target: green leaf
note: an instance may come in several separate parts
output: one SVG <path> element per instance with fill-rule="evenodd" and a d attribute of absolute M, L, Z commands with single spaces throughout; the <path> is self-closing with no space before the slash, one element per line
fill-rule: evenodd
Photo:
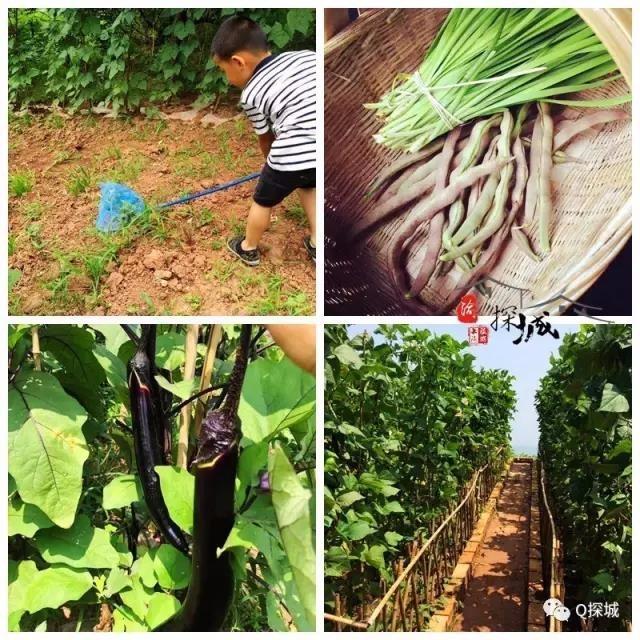
<path fill-rule="evenodd" d="M 146 588 L 152 588 L 157 584 L 157 580 L 154 569 L 153 558 L 155 554 L 155 551 L 151 550 L 134 562 L 131 569 L 131 574 L 139 576 L 140 579 Z"/>
<path fill-rule="evenodd" d="M 268 35 L 270 41 L 274 43 L 277 47 L 281 49 L 287 45 L 290 40 L 290 36 L 284 28 L 281 23 L 275 23 L 270 30 Z"/>
<path fill-rule="evenodd" d="M 51 567 L 28 576 L 28 583 L 24 585 L 25 592 L 24 599 L 25 609 L 32 614 L 46 608 L 56 609 L 66 602 L 78 600 L 93 586 L 93 580 L 91 574 L 87 571 L 78 571 L 65 567 Z M 16 582 L 22 580 L 21 576 Z"/>
<path fill-rule="evenodd" d="M 17 269 L 8 269 L 8 292 L 10 293 L 20 279 L 22 275 L 21 271 Z"/>
<path fill-rule="evenodd" d="M 21 535 L 30 538 L 40 529 L 47 528 L 55 525 L 37 506 L 30 504 L 25 504 L 18 496 L 14 496 L 9 502 L 8 509 L 8 536 Z"/>
<path fill-rule="evenodd" d="M 610 383 L 606 383 L 603 390 L 601 403 L 598 410 L 605 412 L 626 413 L 629 409 L 629 404 L 624 395 L 620 392 L 616 386 Z"/>
<path fill-rule="evenodd" d="M 157 337 L 156 348 L 156 364 L 159 369 L 166 369 L 172 371 L 179 368 L 184 364 L 185 356 L 185 340 L 183 335 L 175 332 L 167 332 Z"/>
<path fill-rule="evenodd" d="M 343 537 L 349 540 L 354 541 L 362 539 L 376 531 L 371 525 L 363 520 L 359 520 L 339 527 L 339 531 Z"/>
<path fill-rule="evenodd" d="M 119 568 L 114 568 L 109 573 L 106 583 L 106 589 L 109 596 L 110 597 L 126 588 L 130 587 L 132 583 L 132 580 L 126 572 Z"/>
<path fill-rule="evenodd" d="M 155 469 L 160 479 L 161 490 L 171 517 L 181 528 L 192 535 L 193 529 L 193 517 L 195 482 L 194 476 L 185 469 L 168 466 L 156 466 Z"/>
<path fill-rule="evenodd" d="M 189 583 L 191 572 L 191 564 L 188 558 L 169 544 L 162 544 L 157 550 L 153 560 L 154 570 L 160 586 L 166 589 L 181 589 L 186 587 Z"/>
<path fill-rule="evenodd" d="M 254 444 L 273 436 L 275 432 L 292 427 L 313 415 L 315 407 L 315 382 L 313 377 L 303 371 L 286 358 L 277 362 L 261 358 L 251 363 L 248 367 L 242 390 L 242 394 L 238 412 L 241 420 L 243 436 Z"/>
<path fill-rule="evenodd" d="M 337 499 L 338 504 L 343 507 L 348 507 L 357 501 L 364 499 L 363 495 L 356 491 L 350 491 L 339 496 Z"/>
<path fill-rule="evenodd" d="M 81 427 L 87 419 L 87 413 L 78 402 L 66 394 L 57 379 L 48 373 L 24 370 L 20 373 L 9 391 L 9 471 L 16 481 L 20 495 L 24 502 L 37 505 L 57 526 L 68 527 L 72 524 L 82 488 L 82 467 L 89 454 Z"/>
<path fill-rule="evenodd" d="M 130 340 L 129 338 L 120 325 L 116 324 L 109 324 L 105 325 L 95 324 L 90 326 L 95 330 L 99 332 L 104 336 L 105 340 L 104 348 L 112 354 L 117 356 L 121 346 Z"/>
<path fill-rule="evenodd" d="M 298 631 L 315 631 L 315 552 L 313 547 L 310 508 L 311 493 L 303 487 L 294 469 L 279 444 L 270 451 L 268 468 L 272 494 L 272 499 L 284 548 L 293 571 L 293 576 L 300 600 L 308 622 L 309 627 Z"/>
<path fill-rule="evenodd" d="M 115 389 L 118 394 L 118 398 L 123 404 L 128 404 L 128 389 L 126 367 L 120 358 L 102 345 L 96 344 L 94 348 L 94 356 L 104 371 L 109 385 Z"/>
<path fill-rule="evenodd" d="M 183 400 L 190 398 L 199 388 L 199 380 L 195 378 L 174 383 L 169 382 L 163 375 L 156 375 L 155 378 L 159 386 L 171 392 L 175 396 Z"/>
<path fill-rule="evenodd" d="M 385 541 L 391 546 L 395 546 L 403 540 L 403 536 L 395 532 L 385 532 L 384 535 Z"/>
<path fill-rule="evenodd" d="M 147 604 L 149 599 L 149 595 L 142 583 L 137 577 L 132 580 L 132 588 L 126 590 L 119 593 L 120 598 L 126 607 L 128 607 L 140 622 L 144 621 L 147 614 Z"/>
<path fill-rule="evenodd" d="M 102 505 L 105 510 L 127 507 L 136 502 L 141 502 L 143 499 L 143 491 L 138 476 L 130 475 L 120 475 L 112 479 L 103 489 L 103 496 Z"/>
<path fill-rule="evenodd" d="M 292 35 L 296 30 L 303 35 L 307 34 L 313 21 L 313 11 L 308 9 L 287 9 L 287 24 Z"/>
<path fill-rule="evenodd" d="M 27 611 L 28 607 L 28 597 L 32 581 L 37 576 L 38 572 L 35 562 L 28 560 L 17 563 L 10 560 L 9 569 L 8 605 L 9 617 L 9 631 L 20 631 L 19 623 L 22 617 Z"/>
<path fill-rule="evenodd" d="M 385 548 L 381 545 L 375 545 L 364 551 L 361 558 L 365 563 L 370 565 L 381 571 L 385 569 L 385 563 L 384 556 Z"/>
<path fill-rule="evenodd" d="M 78 399 L 87 410 L 98 417 L 102 417 L 103 404 L 100 397 L 99 387 L 106 379 L 104 370 L 93 355 L 94 337 L 90 331 L 77 326 L 61 325 L 47 325 L 39 329 L 41 351 L 51 353 L 63 368 L 60 372 L 54 372 L 65 390 Z"/>
<path fill-rule="evenodd" d="M 179 601 L 172 595 L 164 593 L 155 593 L 149 598 L 147 614 L 145 620 L 151 629 L 154 629 L 169 619 L 178 612 L 181 606 Z"/>
<path fill-rule="evenodd" d="M 359 355 L 353 348 L 346 344 L 338 345 L 334 350 L 333 353 L 341 363 L 356 370 L 362 367 L 363 363 Z"/>
<path fill-rule="evenodd" d="M 119 555 L 116 549 L 112 546 L 109 533 L 104 529 L 94 527 L 88 517 L 80 514 L 73 526 L 66 530 L 58 528 L 42 530 L 35 537 L 33 543 L 46 561 L 50 563 L 60 563 L 79 568 L 111 568 L 119 565 Z"/>

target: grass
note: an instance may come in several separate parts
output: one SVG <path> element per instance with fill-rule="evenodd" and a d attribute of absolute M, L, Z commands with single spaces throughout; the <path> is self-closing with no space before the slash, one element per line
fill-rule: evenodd
<path fill-rule="evenodd" d="M 36 250 L 42 250 L 46 245 L 46 243 L 41 236 L 42 228 L 41 224 L 37 222 L 33 222 L 26 227 L 25 232 L 31 243 Z"/>
<path fill-rule="evenodd" d="M 47 128 L 57 130 L 64 128 L 65 122 L 64 118 L 58 114 L 54 113 L 48 115 L 44 120 L 44 126 Z"/>
<path fill-rule="evenodd" d="M 303 227 L 307 227 L 307 217 L 305 212 L 302 206 L 298 203 L 299 204 L 293 204 L 287 207 L 284 211 L 284 216 L 289 219 L 295 222 L 298 226 Z"/>
<path fill-rule="evenodd" d="M 108 174 L 108 179 L 118 182 L 126 183 L 127 184 L 135 182 L 139 177 L 141 173 L 147 165 L 147 159 L 139 156 L 129 159 L 120 161 Z"/>
<path fill-rule="evenodd" d="M 22 197 L 32 191 L 35 184 L 35 177 L 33 171 L 23 170 L 19 170 L 9 176 L 9 194 L 14 197 Z"/>
<path fill-rule="evenodd" d="M 272 275 L 268 277 L 266 285 L 267 293 L 263 296 L 258 296 L 252 300 L 249 306 L 249 314 L 254 315 L 282 315 L 283 311 L 287 315 L 309 315 L 314 312 L 312 306 L 306 294 L 301 292 L 291 292 L 286 290 L 281 276 L 277 275 Z"/>
<path fill-rule="evenodd" d="M 114 260 L 116 254 L 114 249 L 108 249 L 101 253 L 91 254 L 83 256 L 84 269 L 91 282 L 94 296 L 98 297 L 100 290 L 100 281 L 106 270 L 107 265 Z"/>
<path fill-rule="evenodd" d="M 93 185 L 94 181 L 92 173 L 84 167 L 75 167 L 69 174 L 66 186 L 68 193 L 73 196 L 77 197 L 88 190 Z"/>
<path fill-rule="evenodd" d="M 203 302 L 202 297 L 194 294 L 190 294 L 185 297 L 185 301 L 191 308 L 194 313 L 198 312 L 201 307 Z"/>
<path fill-rule="evenodd" d="M 9 234 L 8 237 L 8 256 L 11 257 L 15 252 L 17 248 L 17 239 L 13 234 Z"/>
<path fill-rule="evenodd" d="M 28 220 L 34 221 L 39 220 L 44 212 L 44 205 L 36 200 L 31 201 L 33 202 L 25 202 L 22 207 L 21 211 L 23 216 Z"/>

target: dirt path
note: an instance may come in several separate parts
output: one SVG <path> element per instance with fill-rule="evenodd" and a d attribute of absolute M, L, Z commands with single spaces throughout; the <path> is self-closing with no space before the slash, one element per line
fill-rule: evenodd
<path fill-rule="evenodd" d="M 315 269 L 302 244 L 309 227 L 295 194 L 274 210 L 274 219 L 261 244 L 263 259 L 260 267 L 252 270 L 231 257 L 226 248 L 226 239 L 243 231 L 254 187 L 254 182 L 156 215 L 124 232 L 105 236 L 95 231 L 100 182 L 117 181 L 133 187 L 148 202 L 157 203 L 259 170 L 263 161 L 254 135 L 245 119 L 233 118 L 214 128 L 205 128 L 198 124 L 152 120 L 141 117 L 114 119 L 80 116 L 69 118 L 53 115 L 13 117 L 10 126 L 9 266 L 18 277 L 9 299 L 11 314 L 160 315 L 164 314 L 259 315 L 308 315 L 315 310 Z"/>
<path fill-rule="evenodd" d="M 529 511 L 530 507 L 531 464 L 526 462 L 513 462 L 510 468 L 494 515 L 490 521 L 484 543 L 480 551 L 479 561 L 474 567 L 473 575 L 463 602 L 463 607 L 457 618 L 453 631 L 498 631 L 505 632 L 526 631 L 526 595 L 528 576 Z"/>

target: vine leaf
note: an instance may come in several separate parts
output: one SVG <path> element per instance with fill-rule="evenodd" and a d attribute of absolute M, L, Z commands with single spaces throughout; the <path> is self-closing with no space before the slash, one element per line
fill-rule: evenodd
<path fill-rule="evenodd" d="M 35 536 L 33 543 L 45 560 L 50 563 L 58 563 L 77 568 L 110 568 L 118 566 L 120 558 L 118 551 L 112 546 L 109 533 L 105 529 L 94 527 L 86 515 L 79 515 L 72 527 L 68 529 L 53 528 L 41 531 Z"/>
<path fill-rule="evenodd" d="M 238 413 L 241 420 L 243 437 L 256 443 L 274 436 L 276 432 L 292 427 L 308 419 L 313 414 L 315 405 L 315 380 L 312 376 L 304 372 L 287 359 L 277 362 L 264 359 L 260 359 L 251 363 L 247 369 Z"/>
<path fill-rule="evenodd" d="M 306 617 L 306 628 L 299 628 L 300 631 L 315 630 L 315 591 L 316 587 L 315 570 L 315 554 L 311 534 L 311 521 L 310 508 L 311 492 L 302 485 L 294 469 L 280 445 L 276 445 L 269 451 L 269 475 L 272 493 L 272 499 L 284 548 L 291 566 L 294 580 L 302 607 Z"/>
<path fill-rule="evenodd" d="M 34 505 L 24 503 L 18 496 L 14 496 L 9 502 L 8 509 L 8 536 L 21 535 L 30 538 L 40 529 L 47 528 L 55 525 L 39 508 Z"/>
<path fill-rule="evenodd" d="M 9 390 L 8 406 L 9 410 L 9 471 L 15 480 L 22 500 L 37 506 L 58 526 L 68 528 L 73 522 L 82 488 L 82 467 L 89 455 L 82 427 L 87 418 L 87 413 L 79 403 L 65 392 L 57 379 L 48 373 L 27 370 L 20 373 Z"/>
<path fill-rule="evenodd" d="M 170 515 L 173 521 L 190 534 L 193 532 L 193 511 L 195 487 L 195 477 L 185 469 L 165 465 L 154 467 L 160 479 L 161 490 Z"/>
<path fill-rule="evenodd" d="M 93 579 L 89 571 L 78 571 L 65 567 L 51 567 L 39 572 L 32 561 L 23 561 L 18 566 L 16 579 L 9 585 L 9 612 L 14 614 L 14 623 L 19 611 L 34 613 L 46 608 L 56 609 L 66 602 L 80 599 L 93 585 Z"/>
<path fill-rule="evenodd" d="M 135 502 L 139 502 L 143 501 L 143 494 L 141 485 L 138 476 L 128 474 L 117 476 L 111 480 L 103 489 L 103 496 L 102 505 L 105 510 L 126 507 Z"/>
<path fill-rule="evenodd" d="M 605 383 L 600 406 L 598 410 L 605 412 L 624 413 L 629 410 L 629 404 L 626 398 L 619 390 L 616 386 L 610 383 Z"/>
<path fill-rule="evenodd" d="M 191 565 L 189 559 L 171 545 L 167 544 L 162 544 L 157 550 L 153 560 L 154 566 L 154 570 L 160 586 L 166 589 L 184 589 L 189 583 L 191 571 Z"/>

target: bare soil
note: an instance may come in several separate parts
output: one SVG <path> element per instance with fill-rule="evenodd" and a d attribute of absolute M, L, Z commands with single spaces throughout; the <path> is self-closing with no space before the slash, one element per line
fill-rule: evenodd
<path fill-rule="evenodd" d="M 20 271 L 20 277 L 10 293 L 10 310 L 13 315 L 59 314 L 122 315 L 126 314 L 293 315 L 313 313 L 315 305 L 315 268 L 302 245 L 309 228 L 295 193 L 274 211 L 274 220 L 261 245 L 262 265 L 254 269 L 244 266 L 227 252 L 226 239 L 243 232 L 255 182 L 158 213 L 122 232 L 106 235 L 96 232 L 100 182 L 111 180 L 131 186 L 152 205 L 260 170 L 262 162 L 256 139 L 245 119 L 235 117 L 235 110 L 225 106 L 217 114 L 226 121 L 213 127 L 170 120 L 154 120 L 143 117 L 114 119 L 90 115 L 70 117 L 58 113 L 10 119 L 9 161 L 10 183 L 9 206 L 9 268 Z M 25 174 L 32 188 L 21 196 L 12 191 L 12 181 Z"/>
<path fill-rule="evenodd" d="M 486 537 L 480 552 L 480 560 L 473 570 L 473 575 L 463 601 L 463 607 L 456 620 L 453 631 L 492 631 L 507 632 L 526 631 L 527 615 L 526 599 L 528 582 L 528 564 L 531 464 L 526 462 L 514 462 L 511 466 L 495 512 L 489 523 Z"/>

